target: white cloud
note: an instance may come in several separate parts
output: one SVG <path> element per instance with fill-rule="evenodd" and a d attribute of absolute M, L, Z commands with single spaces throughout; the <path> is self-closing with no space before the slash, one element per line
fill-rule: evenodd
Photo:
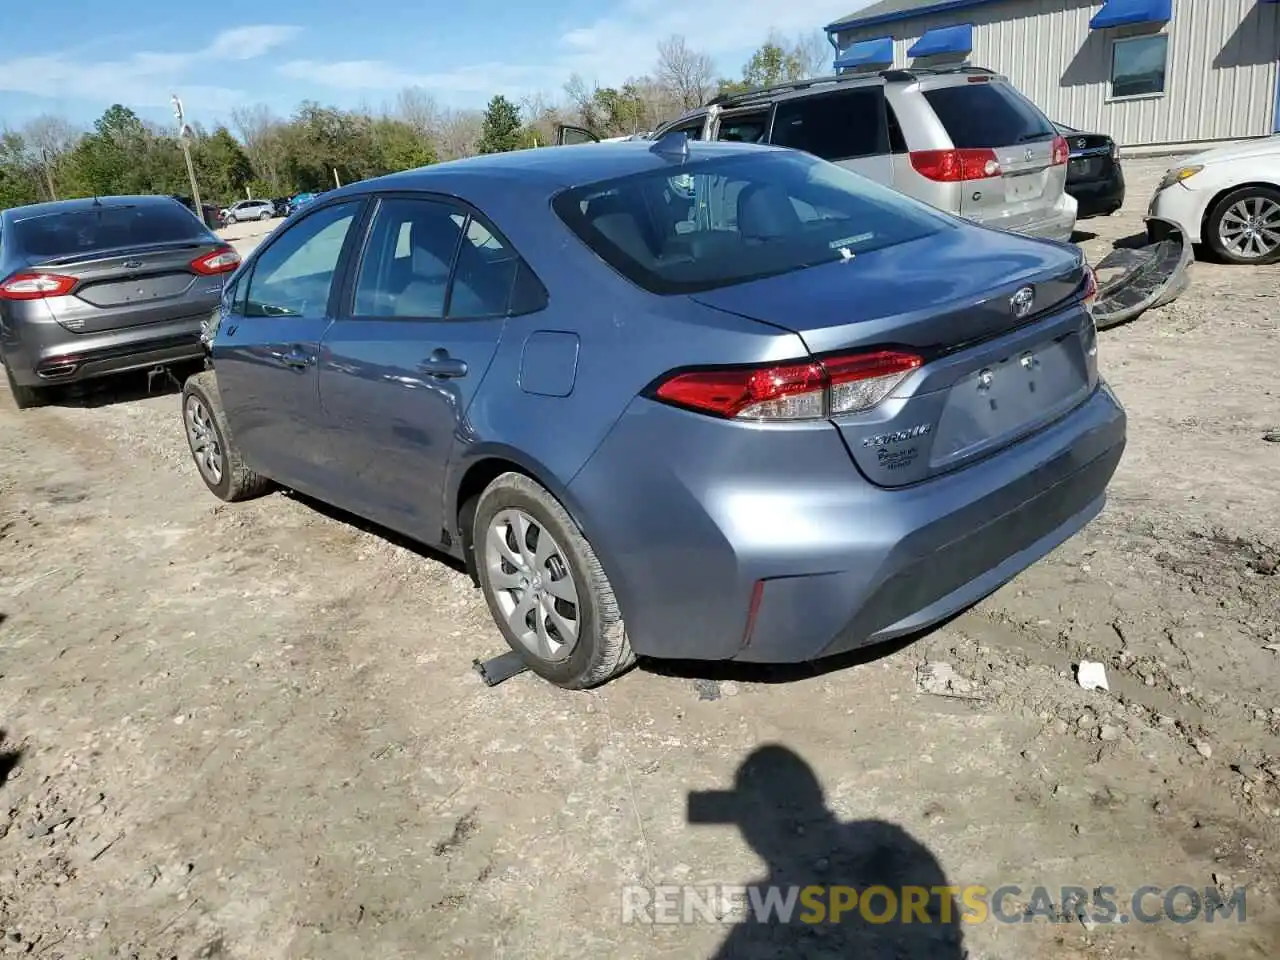
<path fill-rule="evenodd" d="M 251 25 L 226 30 L 217 35 L 203 54 L 211 59 L 238 60 L 253 59 L 264 55 L 294 38 L 302 31 L 300 27 L 281 25 Z"/>
<path fill-rule="evenodd" d="M 119 60 L 96 60 L 68 53 L 23 57 L 0 62 L 0 92 L 12 92 L 34 96 L 93 101 L 103 103 L 118 102 L 137 107 L 169 106 L 170 96 L 176 91 L 201 115 L 224 112 L 245 101 L 243 92 L 228 87 L 185 82 L 210 63 L 257 58 L 296 35 L 297 27 L 253 25 L 229 29 L 217 35 L 206 48 L 188 52 L 140 52 Z"/>

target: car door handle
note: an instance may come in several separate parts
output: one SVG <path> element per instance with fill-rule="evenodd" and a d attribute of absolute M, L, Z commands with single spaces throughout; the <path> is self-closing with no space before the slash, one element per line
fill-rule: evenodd
<path fill-rule="evenodd" d="M 312 355 L 303 351 L 296 347 L 280 356 L 281 362 L 287 367 L 298 370 L 304 370 L 311 366 L 313 359 Z"/>
<path fill-rule="evenodd" d="M 441 379 L 459 378 L 467 376 L 468 366 L 466 362 L 460 359 L 451 357 L 446 350 L 437 349 L 424 361 L 418 366 L 421 373 Z"/>

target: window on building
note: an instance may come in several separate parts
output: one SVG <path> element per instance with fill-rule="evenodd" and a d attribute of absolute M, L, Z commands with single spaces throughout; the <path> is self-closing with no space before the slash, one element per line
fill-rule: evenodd
<path fill-rule="evenodd" d="M 1116 98 L 1157 95 L 1165 93 L 1167 60 L 1168 35 L 1161 34 L 1114 40 L 1111 72 L 1112 96 Z"/>

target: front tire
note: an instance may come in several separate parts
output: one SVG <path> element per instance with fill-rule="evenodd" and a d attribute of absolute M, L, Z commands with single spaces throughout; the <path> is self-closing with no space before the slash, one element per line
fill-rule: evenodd
<path fill-rule="evenodd" d="M 512 472 L 501 474 L 481 494 L 473 519 L 472 535 L 478 579 L 489 609 L 508 644 L 540 676 L 558 686 L 577 690 L 598 686 L 626 670 L 635 660 L 613 590 L 590 544 L 560 503 L 543 487 L 525 475 Z"/>
<path fill-rule="evenodd" d="M 1264 265 L 1280 262 L 1280 189 L 1264 186 L 1246 186 L 1227 194 L 1211 210 L 1205 224 L 1205 238 L 1210 248 L 1217 257 L 1229 263 L 1245 265 Z"/>
<path fill-rule="evenodd" d="M 5 372 L 7 383 L 15 405 L 18 410 L 23 410 L 43 406 L 47 401 L 46 391 L 39 388 L 21 385 L 17 384 L 7 365 L 5 365 Z"/>
<path fill-rule="evenodd" d="M 182 405 L 183 419 L 190 450 L 202 480 L 214 495 L 227 502 L 242 501 L 263 495 L 271 489 L 271 481 L 248 468 L 231 438 L 213 370 L 206 370 L 187 379 L 182 389 Z"/>

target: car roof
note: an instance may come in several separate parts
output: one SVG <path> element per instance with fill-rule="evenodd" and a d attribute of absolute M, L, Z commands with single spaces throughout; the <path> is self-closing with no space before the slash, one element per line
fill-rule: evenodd
<path fill-rule="evenodd" d="M 654 153 L 655 141 L 634 141 L 536 148 L 511 152 L 476 156 L 396 173 L 346 186 L 327 195 L 335 198 L 396 189 L 442 191 L 465 197 L 468 188 L 487 182 L 516 180 L 525 188 L 538 188 L 549 194 L 568 188 L 651 170 L 666 169 L 679 166 L 682 160 Z M 764 145 L 718 142 L 707 143 L 689 140 L 689 162 L 783 149 Z"/>
<path fill-rule="evenodd" d="M 52 201 L 13 207 L 3 211 L 9 218 L 16 222 L 55 214 L 90 210 L 98 206 L 145 205 L 156 205 L 181 202 L 168 195 L 117 195 Z"/>

